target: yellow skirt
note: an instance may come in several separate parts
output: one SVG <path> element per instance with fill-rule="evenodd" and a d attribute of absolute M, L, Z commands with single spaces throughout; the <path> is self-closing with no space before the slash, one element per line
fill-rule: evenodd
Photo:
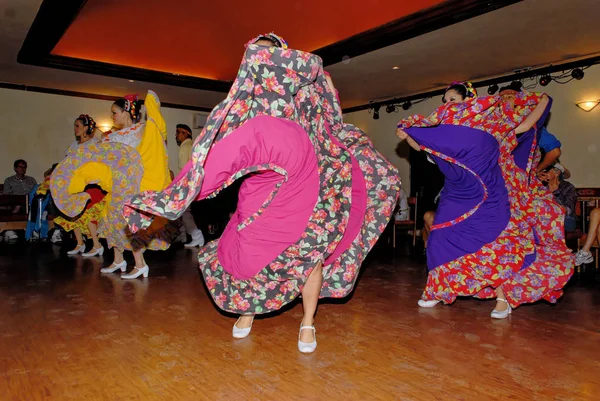
<path fill-rule="evenodd" d="M 54 223 L 62 227 L 65 231 L 69 232 L 77 228 L 81 231 L 83 235 L 91 236 L 88 226 L 89 223 L 94 222 L 98 222 L 102 216 L 106 205 L 106 197 L 88 209 L 84 211 L 84 213 L 74 219 L 70 219 L 59 216 L 54 219 Z"/>

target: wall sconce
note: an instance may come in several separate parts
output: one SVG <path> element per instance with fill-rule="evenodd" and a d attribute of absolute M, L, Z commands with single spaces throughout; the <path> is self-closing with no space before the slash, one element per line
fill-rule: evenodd
<path fill-rule="evenodd" d="M 581 109 L 587 112 L 590 112 L 600 104 L 600 100 L 596 100 L 594 101 L 585 101 L 576 103 L 576 106 Z"/>

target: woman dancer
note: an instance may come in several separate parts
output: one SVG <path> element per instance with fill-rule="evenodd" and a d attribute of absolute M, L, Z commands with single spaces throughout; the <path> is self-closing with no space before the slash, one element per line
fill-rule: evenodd
<path fill-rule="evenodd" d="M 119 130 L 108 134 L 99 145 L 89 147 L 85 152 L 78 151 L 58 166 L 57 178 L 53 180 L 53 192 L 57 192 L 61 195 L 57 204 L 65 214 L 76 213 L 80 205 L 77 200 L 69 202 L 70 194 L 66 193 L 59 183 L 65 181 L 73 181 L 70 190 L 74 193 L 84 185 L 96 181 L 109 195 L 109 205 L 106 218 L 100 228 L 100 233 L 114 251 L 114 261 L 109 267 L 101 269 L 101 273 L 125 272 L 127 264 L 123 257 L 123 250 L 132 250 L 135 258 L 135 268 L 128 274 L 120 275 L 125 279 L 132 279 L 141 276 L 148 277 L 149 268 L 143 257 L 144 249 L 162 250 L 168 248 L 172 234 L 171 226 L 157 220 L 153 226 L 134 235 L 127 229 L 121 213 L 124 201 L 129 197 L 145 190 L 157 190 L 164 189 L 170 181 L 166 148 L 166 126 L 161 114 L 159 100 L 154 92 L 149 91 L 144 104 L 148 114 L 147 122 L 142 121 L 142 108 L 143 102 L 132 96 L 117 100 L 112 106 L 113 121 Z"/>
<path fill-rule="evenodd" d="M 276 311 L 302 294 L 304 313 L 299 332 L 298 347 L 301 352 L 313 352 L 316 347 L 314 317 L 319 297 L 343 297 L 350 293 L 355 283 L 360 264 L 387 224 L 397 199 L 399 180 L 397 172 L 374 148 L 366 136 L 354 127 L 343 125 L 340 108 L 333 87 L 324 74 L 321 59 L 311 54 L 288 49 L 286 42 L 272 33 L 249 42 L 237 77 L 227 98 L 212 111 L 204 130 L 195 142 L 192 159 L 167 190 L 160 193 L 146 193 L 129 201 L 126 216 L 132 229 L 147 226 L 147 212 L 175 220 L 193 200 L 211 197 L 240 177 L 251 173 L 240 186 L 238 206 L 221 238 L 208 244 L 199 254 L 200 268 L 214 301 L 221 309 L 242 315 L 234 325 L 232 333 L 235 338 L 244 338 L 250 333 L 254 315 Z"/>
<path fill-rule="evenodd" d="M 87 187 L 84 191 L 91 197 L 85 207 L 85 211 L 79 216 L 74 219 L 70 219 L 58 216 L 54 219 L 54 223 L 60 226 L 67 232 L 73 231 L 77 242 L 76 247 L 72 250 L 67 252 L 68 255 L 75 255 L 82 253 L 84 257 L 102 256 L 104 252 L 104 248 L 99 241 L 97 230 L 98 222 L 102 215 L 105 206 L 104 197 L 104 193 L 96 186 L 92 185 Z M 95 134 L 96 132 L 96 123 L 93 118 L 86 114 L 82 114 L 74 121 L 74 132 L 76 140 L 71 144 L 67 150 L 67 156 L 73 153 L 80 147 L 86 147 L 99 141 Z M 85 244 L 83 240 L 83 234 L 93 239 L 93 247 L 89 252 L 85 253 Z"/>
<path fill-rule="evenodd" d="M 519 304 L 544 299 L 554 303 L 562 295 L 561 289 L 572 275 L 572 266 L 560 264 L 560 260 L 549 270 L 545 260 L 536 259 L 533 229 L 528 219 L 525 204 L 530 203 L 521 199 L 529 196 L 526 173 L 517 166 L 511 153 L 517 145 L 516 135 L 535 129 L 535 123 L 544 118 L 549 109 L 549 101 L 546 95 L 523 94 L 512 104 L 497 96 L 478 99 L 471 84 L 459 84 L 450 85 L 444 96 L 445 105 L 441 106 L 428 118 L 416 116 L 400 122 L 397 134 L 415 149 L 429 152 L 438 164 L 446 179 L 429 241 L 428 252 L 428 281 L 419 306 L 432 307 L 441 301 L 451 303 L 459 296 L 496 297 L 498 303 L 490 316 L 494 318 L 506 318 Z"/>

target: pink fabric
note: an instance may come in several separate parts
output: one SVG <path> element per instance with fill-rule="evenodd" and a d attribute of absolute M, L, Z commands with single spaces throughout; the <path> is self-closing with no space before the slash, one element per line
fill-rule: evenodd
<path fill-rule="evenodd" d="M 235 278 L 246 279 L 255 276 L 286 249 L 299 240 L 305 229 L 318 199 L 320 181 L 316 153 L 307 133 L 297 123 L 268 116 L 260 116 L 249 120 L 211 148 L 204 166 L 205 176 L 198 199 L 203 199 L 219 188 L 240 170 L 245 174 L 261 166 L 261 171 L 249 174 L 240 188 L 237 209 L 222 235 L 218 245 L 217 253 L 223 268 Z M 250 224 L 238 230 L 238 225 L 258 211 L 279 182 L 282 183 L 268 207 Z M 284 176 L 274 171 L 274 166 L 287 171 L 288 178 L 286 182 Z M 190 170 L 187 164 L 183 171 Z"/>
<path fill-rule="evenodd" d="M 359 234 L 365 218 L 367 205 L 367 191 L 364 176 L 361 170 L 358 160 L 349 152 L 351 156 L 352 166 L 352 191 L 350 215 L 347 227 L 342 239 L 332 254 L 325 260 L 324 265 L 326 266 L 332 263 L 348 249 Z M 348 151 L 347 147 L 338 141 L 334 136 L 330 135 L 330 139 L 339 146 Z"/>

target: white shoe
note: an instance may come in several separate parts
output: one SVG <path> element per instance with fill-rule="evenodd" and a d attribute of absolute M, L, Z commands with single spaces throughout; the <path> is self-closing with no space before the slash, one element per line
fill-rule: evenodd
<path fill-rule="evenodd" d="M 512 308 L 511 307 L 505 299 L 501 298 L 496 298 L 497 301 L 501 301 L 502 302 L 507 303 L 508 306 L 506 310 L 502 311 L 498 311 L 494 309 L 491 313 L 491 317 L 497 319 L 504 319 L 508 317 L 512 312 Z"/>
<path fill-rule="evenodd" d="M 429 300 L 419 299 L 418 304 L 420 307 L 427 308 L 431 308 L 437 305 L 440 301 L 438 300 Z"/>
<path fill-rule="evenodd" d="M 298 350 L 303 353 L 310 353 L 314 352 L 317 346 L 316 335 L 316 330 L 314 326 L 315 325 L 311 326 L 301 326 L 300 328 L 298 340 Z M 314 341 L 313 341 L 309 343 L 300 341 L 300 334 L 303 329 L 308 329 L 313 330 Z"/>
<path fill-rule="evenodd" d="M 579 250 L 575 255 L 576 259 L 575 264 L 575 266 L 579 266 L 583 264 L 585 264 L 592 263 L 594 260 L 591 252 L 582 250 Z"/>
<path fill-rule="evenodd" d="M 252 324 L 254 319 L 254 316 L 252 316 L 252 321 L 249 327 L 245 328 L 238 328 L 236 324 L 238 324 L 237 323 L 241 317 L 242 316 L 240 316 L 234 325 L 232 331 L 232 336 L 235 338 L 239 339 L 247 337 L 250 333 L 252 328 Z"/>
<path fill-rule="evenodd" d="M 89 257 L 98 256 L 102 256 L 104 252 L 104 247 L 102 246 L 99 248 L 93 248 L 88 252 L 82 254 L 83 257 Z"/>
<path fill-rule="evenodd" d="M 77 254 L 85 252 L 85 244 L 84 244 L 80 246 L 79 246 L 72 250 L 67 252 L 67 255 L 77 255 Z"/>
<path fill-rule="evenodd" d="M 118 270 L 121 270 L 121 272 L 126 272 L 127 262 L 125 261 L 122 262 L 117 264 L 113 263 L 108 267 L 107 268 L 103 268 L 99 271 L 102 273 L 112 273 Z"/>
<path fill-rule="evenodd" d="M 197 237 L 195 239 L 193 235 L 192 238 L 192 240 L 188 243 L 183 246 L 187 248 L 199 247 L 203 246 L 205 242 L 202 233 L 199 233 L 201 234 Z"/>
<path fill-rule="evenodd" d="M 4 240 L 7 242 L 15 240 L 19 239 L 18 238 L 18 236 L 16 232 L 11 230 L 4 232 Z"/>
<path fill-rule="evenodd" d="M 134 279 L 142 275 L 143 275 L 144 278 L 148 277 L 149 272 L 149 268 L 147 264 L 141 268 L 134 268 L 131 273 L 125 274 L 121 274 L 121 278 L 124 279 Z"/>

